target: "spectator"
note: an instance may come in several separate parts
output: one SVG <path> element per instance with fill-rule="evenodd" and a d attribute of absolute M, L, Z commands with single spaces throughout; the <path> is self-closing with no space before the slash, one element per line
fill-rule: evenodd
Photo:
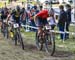
<path fill-rule="evenodd" d="M 29 12 L 31 13 L 30 16 L 30 22 L 31 20 L 30 25 L 34 27 L 36 26 L 34 20 L 33 16 L 35 15 L 35 10 L 33 9 Z M 31 31 L 35 31 L 36 30 L 32 28 Z"/>
<path fill-rule="evenodd" d="M 22 8 L 21 13 L 21 21 L 23 24 L 24 26 L 26 23 L 26 12 L 25 8 Z"/>
<path fill-rule="evenodd" d="M 40 12 L 43 8 L 43 6 L 42 5 L 39 6 L 40 10 Z"/>
<path fill-rule="evenodd" d="M 71 7 L 68 3 L 66 6 L 66 9 L 67 16 L 66 27 L 66 31 L 69 31 L 69 27 L 71 22 Z M 66 38 L 69 38 L 69 34 L 66 34 Z"/>
<path fill-rule="evenodd" d="M 34 11 L 36 15 L 39 11 L 37 5 L 35 5 L 30 9 L 32 10 L 36 10 Z"/>
<path fill-rule="evenodd" d="M 65 27 L 65 23 L 67 19 L 66 16 L 67 18 L 66 12 L 64 10 L 64 6 L 62 5 L 59 6 L 60 12 L 58 23 L 59 31 L 65 32 L 64 31 Z M 60 36 L 61 39 L 64 39 L 65 38 L 63 33 L 61 33 Z"/>
<path fill-rule="evenodd" d="M 36 10 L 37 9 L 37 5 L 35 5 L 32 7 Z"/>
<path fill-rule="evenodd" d="M 49 18 L 47 19 L 49 24 L 50 26 L 51 24 L 51 29 L 54 30 L 55 24 L 56 24 L 54 16 L 54 11 L 52 7 L 49 12 Z"/>

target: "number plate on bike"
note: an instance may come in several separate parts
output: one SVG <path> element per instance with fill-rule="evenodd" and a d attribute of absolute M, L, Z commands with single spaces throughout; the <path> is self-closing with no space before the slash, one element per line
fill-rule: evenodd
<path fill-rule="evenodd" d="M 47 30 L 52 28 L 50 27 L 52 26 L 45 26 L 45 27 Z"/>
<path fill-rule="evenodd" d="M 14 23 L 14 28 L 18 28 L 19 26 L 20 25 L 16 23 L 15 25 Z"/>

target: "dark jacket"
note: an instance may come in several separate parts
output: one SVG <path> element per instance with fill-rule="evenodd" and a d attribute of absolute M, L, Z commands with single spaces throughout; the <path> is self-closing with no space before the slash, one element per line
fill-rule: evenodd
<path fill-rule="evenodd" d="M 69 9 L 66 11 L 67 17 L 67 21 L 65 22 L 70 23 L 71 21 L 71 9 Z"/>
<path fill-rule="evenodd" d="M 67 15 L 65 11 L 63 10 L 61 11 L 60 12 L 58 23 L 59 24 L 63 26 L 64 26 L 67 19 Z"/>

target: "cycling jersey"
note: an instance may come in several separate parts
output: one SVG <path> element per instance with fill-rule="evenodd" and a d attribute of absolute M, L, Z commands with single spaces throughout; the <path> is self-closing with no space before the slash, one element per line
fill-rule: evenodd
<path fill-rule="evenodd" d="M 39 17 L 43 19 L 47 19 L 48 15 L 48 11 L 47 10 L 44 10 L 40 11 L 38 14 L 37 12 L 37 17 Z"/>
<path fill-rule="evenodd" d="M 18 11 L 14 11 L 12 14 L 13 18 L 15 21 L 19 21 L 20 19 L 20 12 Z"/>
<path fill-rule="evenodd" d="M 48 11 L 47 10 L 43 10 L 36 14 L 36 15 L 38 18 L 36 25 L 38 26 L 42 26 L 48 24 L 47 19 L 48 15 Z"/>
<path fill-rule="evenodd" d="M 12 13 L 13 20 L 16 21 L 14 22 L 20 24 L 20 11 L 15 11 L 15 9 Z"/>
<path fill-rule="evenodd" d="M 16 11 L 15 16 L 16 18 L 20 17 L 20 12 Z"/>

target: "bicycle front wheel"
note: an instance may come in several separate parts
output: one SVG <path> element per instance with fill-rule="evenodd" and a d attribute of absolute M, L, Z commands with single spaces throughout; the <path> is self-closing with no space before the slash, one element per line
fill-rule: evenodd
<path fill-rule="evenodd" d="M 24 50 L 24 46 L 23 39 L 20 33 L 19 34 L 19 38 L 18 38 L 23 50 Z"/>
<path fill-rule="evenodd" d="M 51 34 L 52 35 L 46 35 L 45 48 L 46 52 L 52 56 L 53 56 L 53 55 L 55 51 L 55 36 Z"/>
<path fill-rule="evenodd" d="M 43 43 L 42 39 L 39 39 L 40 36 L 38 36 L 37 31 L 35 37 L 36 42 L 36 46 L 38 50 L 42 50 L 43 48 Z"/>

